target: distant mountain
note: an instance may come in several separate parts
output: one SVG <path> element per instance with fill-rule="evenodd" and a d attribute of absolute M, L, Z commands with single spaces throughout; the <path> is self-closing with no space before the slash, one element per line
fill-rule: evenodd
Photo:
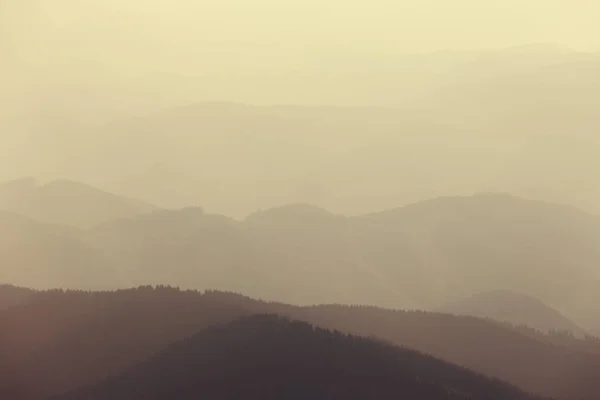
<path fill-rule="evenodd" d="M 130 279 L 131 284 L 169 284 L 189 288 L 213 288 L 242 292 L 258 297 L 300 304 L 336 302 L 357 302 L 397 304 L 407 300 L 391 282 L 383 282 L 374 268 L 370 268 L 353 239 L 350 219 L 334 215 L 322 209 L 305 205 L 292 205 L 255 213 L 242 222 L 218 215 L 209 214 L 198 208 L 157 212 L 101 225 L 85 233 L 86 243 L 108 255 Z"/>
<path fill-rule="evenodd" d="M 26 101 L 14 124 L 1 127 L 8 133 L 0 139 L 0 170 L 52 179 L 58 175 L 93 183 L 170 209 L 198 204 L 213 212 L 242 218 L 251 212 L 277 204 L 307 202 L 323 206 L 337 213 L 361 214 L 442 195 L 488 190 L 505 191 L 546 200 L 571 203 L 599 213 L 600 190 L 579 177 L 600 172 L 595 156 L 599 150 L 596 111 L 600 96 L 598 80 L 599 54 L 574 51 L 558 44 L 543 43 L 488 51 L 443 51 L 426 54 L 337 54 L 320 55 L 314 64 L 263 73 L 244 65 L 245 83 L 252 82 L 252 95 L 232 95 L 232 99 L 280 106 L 257 106 L 223 102 L 190 102 L 199 92 L 227 97 L 221 85 L 211 94 L 201 82 L 195 90 L 185 73 L 173 81 L 155 80 L 167 86 L 165 93 L 132 92 L 124 84 L 107 85 L 96 82 L 50 85 Z M 216 74 L 238 90 L 241 82 L 225 78 L 222 70 Z M 350 104 L 346 107 L 286 105 L 293 104 Z M 189 88 L 189 95 L 179 96 L 171 87 Z M 271 89 L 280 93 L 262 101 L 257 99 Z M 555 150 L 554 137 L 566 143 Z M 124 99 L 135 96 L 137 107 Z"/>
<path fill-rule="evenodd" d="M 392 308 L 433 309 L 450 301 L 466 297 L 475 292 L 487 292 L 504 289 L 536 297 L 589 332 L 599 332 L 596 308 L 600 275 L 594 266 L 600 263 L 600 220 L 575 208 L 492 193 L 472 196 L 437 198 L 403 207 L 358 217 L 344 217 L 310 205 L 294 204 L 257 212 L 242 221 L 208 213 L 197 207 L 174 210 L 161 210 L 106 222 L 87 230 L 43 224 L 12 214 L 0 229 L 7 238 L 0 246 L 16 241 L 20 247 L 14 246 L 0 255 L 8 260 L 0 271 L 12 271 L 13 275 L 5 275 L 5 282 L 38 287 L 47 278 L 46 287 L 72 287 L 78 281 L 86 288 L 95 281 L 104 288 L 152 284 L 169 284 L 191 289 L 214 288 L 245 293 L 252 296 L 298 304 L 336 303 L 377 305 Z M 113 271 L 100 280 L 77 271 Z M 11 268 L 10 265 L 29 265 L 25 268 Z"/>
<path fill-rule="evenodd" d="M 356 225 L 354 219 L 336 215 L 324 209 L 304 204 L 294 204 L 252 214 L 244 222 L 243 227 L 251 234 L 255 251 L 263 265 L 271 269 L 269 284 L 280 288 L 280 293 L 268 299 L 276 299 L 297 304 L 330 303 L 334 302 L 345 303 L 385 304 L 400 307 L 410 307 L 415 305 L 415 301 L 410 292 L 403 292 L 404 286 L 395 280 L 386 281 L 381 271 L 379 262 L 370 254 L 361 239 L 362 229 Z M 244 292 L 253 295 L 255 292 Z"/>
<path fill-rule="evenodd" d="M 468 298 L 449 303 L 437 310 L 441 312 L 462 315 L 468 315 L 483 318 L 488 318 L 501 322 L 508 322 L 515 325 L 524 325 L 547 333 L 552 331 L 561 332 L 568 332 L 579 337 L 585 336 L 585 332 L 574 323 L 558 312 L 534 297 L 510 291 L 499 290 L 490 292 L 476 294 Z"/>
<path fill-rule="evenodd" d="M 598 218 L 571 207 L 525 199 L 505 194 L 487 193 L 473 196 L 442 197 L 366 216 L 363 221 L 370 241 L 384 252 L 381 256 L 396 263 L 413 253 L 415 261 L 404 268 L 411 268 L 415 275 L 423 278 L 423 299 L 437 299 L 438 303 L 429 305 L 435 307 L 457 298 L 466 297 L 474 292 L 483 292 L 506 289 L 534 296 L 580 323 L 593 315 L 594 292 L 600 276 L 594 266 L 600 259 L 600 226 Z M 403 247 L 398 247 L 393 243 L 403 243 Z"/>
<path fill-rule="evenodd" d="M 82 228 L 89 228 L 101 223 L 121 218 L 125 218 L 155 210 L 154 206 L 137 200 L 115 195 L 78 182 L 63 180 L 50 182 L 39 186 L 33 178 L 22 179 L 0 184 L 0 209 L 24 215 L 41 222 L 53 223 Z"/>
<path fill-rule="evenodd" d="M 88 134 L 90 139 L 78 147 L 80 153 L 91 154 L 84 161 L 89 169 L 101 162 L 102 152 L 96 149 L 122 149 L 112 160 L 111 171 L 110 189 L 168 207 L 177 207 L 201 204 L 212 212 L 243 218 L 257 209 L 288 203 L 311 203 L 342 213 L 355 215 L 417 201 L 443 193 L 471 192 L 483 187 L 512 154 L 512 149 L 522 143 L 525 137 L 506 139 L 464 126 L 466 121 L 450 121 L 449 116 L 427 107 L 420 109 L 398 109 L 379 107 L 256 106 L 234 103 L 218 103 L 202 102 L 155 112 L 145 116 L 116 121 Z M 460 158 L 461 164 L 452 169 L 438 167 L 452 162 Z M 146 143 L 141 153 L 135 143 Z"/>
<path fill-rule="evenodd" d="M 107 148 L 120 148 L 127 157 L 115 157 L 113 167 L 113 190 L 136 197 L 146 198 L 163 206 L 201 204 L 208 210 L 241 218 L 258 209 L 277 204 L 318 200 L 319 194 L 311 191 L 314 172 L 354 145 L 353 132 L 368 126 L 375 115 L 385 119 L 403 119 L 397 112 L 366 109 L 351 115 L 347 110 L 334 107 L 260 107 L 234 103 L 219 103 L 203 102 L 164 110 L 140 117 L 117 121 L 89 134 L 95 145 L 82 144 L 81 152 L 90 153 L 90 149 Z M 135 156 L 129 149 L 132 143 L 144 142 L 144 156 Z M 90 158 L 87 163 L 97 163 L 102 161 Z M 171 189 L 169 193 L 162 192 L 165 186 Z"/>
<path fill-rule="evenodd" d="M 600 369 L 600 341 L 589 338 L 583 340 L 572 337 L 557 338 L 534 331 L 529 332 L 482 319 L 435 313 L 384 310 L 372 307 L 332 305 L 328 306 L 302 307 L 259 301 L 231 293 L 182 291 L 166 287 L 141 287 L 136 289 L 105 292 L 54 291 L 36 294 L 27 304 L 0 312 L 0 397 L 15 400 L 44 398 L 48 395 L 65 393 L 115 376 L 126 375 L 137 364 L 142 363 L 171 344 L 183 340 L 214 324 L 224 323 L 255 314 L 276 314 L 307 322 L 324 328 L 366 337 L 374 337 L 399 346 L 416 350 L 489 376 L 497 377 L 533 393 L 539 393 L 557 399 L 596 400 L 600 394 L 600 384 L 597 379 Z"/>
<path fill-rule="evenodd" d="M 329 211 L 319 207 L 308 204 L 292 204 L 284 206 L 278 207 L 263 211 L 259 211 L 251 214 L 244 221 L 251 225 L 260 225 L 288 223 L 293 226 L 303 223 L 309 224 L 312 223 L 326 223 L 332 221 L 338 220 L 343 217 L 338 217 Z"/>
<path fill-rule="evenodd" d="M 272 315 L 257 315 L 205 330 L 184 341 L 169 346 L 166 350 L 119 376 L 57 398 L 67 400 L 121 400 L 178 398 L 243 399 L 382 399 L 413 398 L 433 400 L 485 399 L 512 400 L 540 399 L 502 383 L 415 352 L 398 348 L 375 341 L 316 328 L 306 323 L 293 321 Z"/>
<path fill-rule="evenodd" d="M 299 304 L 338 303 L 370 304 L 396 308 L 435 308 L 454 299 L 468 296 L 474 292 L 487 292 L 505 288 L 536 297 L 586 328 L 594 328 L 596 289 L 600 277 L 593 266 L 600 262 L 600 223 L 598 218 L 571 207 L 524 199 L 504 194 L 489 193 L 472 196 L 437 198 L 407 206 L 358 217 L 344 217 L 308 204 L 294 204 L 256 212 L 241 222 L 222 216 L 207 213 L 198 208 L 156 212 L 107 223 L 85 232 L 85 243 L 108 256 L 132 285 L 150 283 L 175 285 L 188 288 L 216 288 L 241 292 L 254 296 Z"/>
<path fill-rule="evenodd" d="M 86 243 L 106 255 L 119 269 L 126 280 L 132 285 L 151 283 L 157 284 L 161 282 L 180 285 L 187 288 L 206 288 L 215 287 L 227 290 L 245 291 L 250 289 L 252 293 L 268 293 L 267 284 L 270 274 L 276 274 L 276 271 L 261 263 L 262 259 L 257 257 L 255 247 L 250 233 L 241 228 L 241 223 L 225 216 L 208 214 L 201 208 L 193 207 L 179 210 L 161 210 L 127 219 L 118 220 L 100 225 L 87 231 L 83 236 Z"/>
<path fill-rule="evenodd" d="M 124 193 L 134 194 L 136 198 L 147 199 L 153 203 L 166 208 L 173 209 L 189 207 L 201 204 L 205 204 L 208 193 L 203 193 L 192 188 L 206 184 L 202 179 L 195 175 L 191 176 L 188 170 L 183 167 L 174 167 L 173 165 L 157 162 L 159 163 L 153 163 L 146 167 L 142 167 L 138 170 L 120 177 L 116 182 L 110 182 L 110 186 L 115 190 Z"/>
<path fill-rule="evenodd" d="M 82 242 L 80 230 L 59 225 L 41 223 L 20 215 L 0 211 L 0 282 L 37 288 L 59 287 L 80 288 L 105 288 L 119 286 L 118 274 L 111 266 L 101 252 Z"/>

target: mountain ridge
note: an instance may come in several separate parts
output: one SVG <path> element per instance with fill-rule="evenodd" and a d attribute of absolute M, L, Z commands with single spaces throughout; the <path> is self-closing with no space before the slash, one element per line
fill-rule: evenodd
<path fill-rule="evenodd" d="M 600 370 L 600 344 L 598 340 L 548 336 L 477 318 L 419 311 L 386 310 L 374 307 L 333 305 L 302 307 L 257 300 L 234 293 L 217 291 L 195 292 L 162 286 L 103 292 L 61 291 L 39 292 L 27 303 L 0 312 L 0 323 L 6 327 L 0 334 L 0 394 L 21 393 L 23 397 L 13 396 L 13 400 L 20 400 L 27 394 L 60 394 L 122 373 L 173 343 L 182 340 L 210 326 L 257 314 L 275 314 L 295 320 L 301 320 L 322 328 L 380 340 L 427 354 L 488 376 L 494 376 L 528 391 L 563 400 L 574 399 L 595 400 L 600 392 L 600 386 L 596 378 Z"/>
<path fill-rule="evenodd" d="M 117 195 L 80 182 L 66 179 L 52 181 L 39 185 L 34 178 L 26 178 L 21 180 L 11 181 L 0 185 L 0 209 L 25 215 L 42 222 L 59 224 L 81 228 L 89 228 L 100 223 L 118 218 L 123 218 L 155 210 L 156 207 L 142 201 Z"/>
<path fill-rule="evenodd" d="M 462 399 L 466 396 L 472 399 L 537 399 L 502 383 L 417 353 L 362 338 L 313 327 L 307 323 L 267 314 L 247 317 L 222 325 L 213 326 L 183 341 L 172 345 L 167 349 L 119 377 L 108 380 L 95 386 L 68 394 L 56 399 L 162 399 L 166 397 L 189 398 L 204 396 L 214 399 L 236 398 L 257 399 L 272 398 L 387 399 L 410 396 L 426 399 Z"/>
<path fill-rule="evenodd" d="M 469 315 L 481 318 L 488 318 L 501 322 L 506 322 L 516 325 L 524 325 L 546 333 L 553 332 L 564 332 L 583 338 L 587 333 L 573 322 L 535 297 L 507 290 L 497 290 L 492 292 L 477 293 L 467 298 L 449 303 L 437 309 L 436 311 L 460 315 Z"/>

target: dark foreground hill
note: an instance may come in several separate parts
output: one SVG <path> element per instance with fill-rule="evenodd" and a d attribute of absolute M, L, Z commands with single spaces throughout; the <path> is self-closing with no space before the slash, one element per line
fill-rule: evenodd
<path fill-rule="evenodd" d="M 303 321 L 325 328 L 366 337 L 375 337 L 400 346 L 417 350 L 456 365 L 504 380 L 529 392 L 559 399 L 597 400 L 600 396 L 600 345 L 597 340 L 580 340 L 573 337 L 556 338 L 533 331 L 525 331 L 482 319 L 435 313 L 385 310 L 371 307 L 332 306 L 298 307 L 255 300 L 233 293 L 182 291 L 167 287 L 141 287 L 137 289 L 109 292 L 68 292 L 56 291 L 37 294 L 26 303 L 0 312 L 0 398 L 15 400 L 39 399 L 68 392 L 121 374 L 173 343 L 183 340 L 214 324 L 226 323 L 245 316 L 265 313 L 276 314 Z"/>
<path fill-rule="evenodd" d="M 324 327 L 363 336 L 374 336 L 395 344 L 418 350 L 444 360 L 506 381 L 532 392 L 559 399 L 580 399 L 595 400 L 600 394 L 600 383 L 597 378 L 600 374 L 599 342 L 594 339 L 578 340 L 572 337 L 562 342 L 558 338 L 520 329 L 483 319 L 438 313 L 387 310 L 373 307 L 331 305 L 291 309 L 287 315 Z"/>
<path fill-rule="evenodd" d="M 305 322 L 295 322 L 272 315 L 255 315 L 223 325 L 212 327 L 172 346 L 120 376 L 57 398 L 61 400 L 131 400 L 194 399 L 203 398 L 215 400 L 226 399 L 266 400 L 271 399 L 390 399 L 407 398 L 425 400 L 493 399 L 502 400 L 532 400 L 537 398 L 508 385 L 412 351 L 402 349 L 372 340 L 316 328 Z"/>
<path fill-rule="evenodd" d="M 17 287 L 10 285 L 0 284 L 0 310 L 8 308 L 17 305 L 22 304 L 28 300 L 34 293 L 34 291 L 28 289 Z"/>

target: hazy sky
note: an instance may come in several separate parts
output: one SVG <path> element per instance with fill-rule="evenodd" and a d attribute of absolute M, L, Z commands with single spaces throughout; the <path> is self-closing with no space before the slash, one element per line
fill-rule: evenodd
<path fill-rule="evenodd" d="M 253 48 L 311 51 L 315 50 L 422 51 L 499 47 L 530 42 L 559 42 L 581 48 L 599 47 L 600 37 L 596 22 L 600 16 L 600 5 L 594 0 L 561 1 L 557 0 L 415 0 L 411 1 L 391 0 L 217 0 L 200 1 L 184 0 L 173 1 L 161 0 L 106 1 L 55 0 L 51 2 L 39 0 L 3 0 L 1 6 L 3 22 L 16 39 L 56 46 L 78 45 L 82 43 L 121 48 L 138 41 L 177 48 L 178 44 L 169 41 L 176 39 L 186 44 L 193 43 L 206 50 Z M 141 53 L 150 48 L 129 49 Z M 39 35 L 43 32 L 50 32 L 53 36 Z"/>
<path fill-rule="evenodd" d="M 50 72 L 59 76 L 61 70 L 73 80 L 72 69 L 84 67 L 86 71 L 125 75 L 134 73 L 129 68 L 164 74 L 177 73 L 199 75 L 224 68 L 239 68 L 240 64 L 276 68 L 283 65 L 301 67 L 304 62 L 312 63 L 318 56 L 327 54 L 428 52 L 441 50 L 482 49 L 496 48 L 536 42 L 552 42 L 580 49 L 600 49 L 600 3 L 593 0 L 560 1 L 556 0 L 415 0 L 411 1 L 393 0 L 185 0 L 86 1 L 82 0 L 2 0 L 0 4 L 0 19 L 3 62 L 21 72 L 32 70 L 39 76 Z"/>
<path fill-rule="evenodd" d="M 266 102 L 278 99 L 261 99 L 260 95 L 268 84 L 279 85 L 294 78 L 295 71 L 317 69 L 326 61 L 354 67 L 361 58 L 386 60 L 398 54 L 447 50 L 492 49 L 531 43 L 552 43 L 583 50 L 600 49 L 600 3 L 594 0 L 411 0 L 129 0 L 0 0 L 0 83 L 4 89 L 0 101 L 4 109 L 17 107 L 20 99 L 27 103 L 33 97 L 42 103 L 49 94 L 53 100 L 59 87 L 62 92 L 103 91 L 108 98 L 99 100 L 112 103 L 111 88 L 118 88 L 117 98 L 154 99 L 162 96 L 181 97 L 181 102 L 202 99 Z M 280 100 L 302 102 L 302 95 Z M 321 81 L 334 72 L 319 71 Z M 281 81 L 269 78 L 285 74 Z"/>
<path fill-rule="evenodd" d="M 600 50 L 600 1 L 591 0 L 333 0 L 0 0 L 0 163 L 6 177 L 49 170 L 47 165 L 61 164 L 61 170 L 76 171 L 65 149 L 70 150 L 58 137 L 76 137 L 86 130 L 77 125 L 114 120 L 134 110 L 142 113 L 197 101 L 231 101 L 259 104 L 372 105 L 400 107 L 422 104 L 453 104 L 434 90 L 438 79 L 445 84 L 460 81 L 447 91 L 460 94 L 480 87 L 478 80 L 466 87 L 457 77 L 492 76 L 498 71 L 508 73 L 527 64 L 529 55 L 541 49 L 551 49 L 552 57 L 564 49 Z M 542 42 L 549 47 L 526 48 L 527 60 L 510 56 L 496 65 L 475 63 L 456 75 L 443 73 L 465 59 L 446 52 L 502 49 Z M 526 117 L 547 97 L 531 78 L 533 96 L 517 96 L 510 87 L 506 92 L 508 108 L 515 109 L 515 98 L 523 97 Z M 566 107 L 567 124 L 581 120 L 595 128 L 595 118 L 586 120 Z M 25 110 L 25 116 L 12 126 L 4 124 L 3 114 L 13 116 L 17 110 Z M 593 109 L 595 92 L 579 91 L 590 96 L 563 96 L 569 100 L 577 98 Z M 584 67 L 578 67 L 558 76 L 579 76 Z M 532 65 L 544 65 L 544 56 L 534 55 Z M 483 114 L 501 108 L 489 103 L 485 113 L 475 110 L 472 114 Z M 543 122 L 544 109 L 529 119 Z M 412 53 L 434 53 L 424 58 L 405 56 Z M 591 62 L 590 76 L 596 77 L 596 64 Z M 555 83 L 557 74 L 549 73 L 549 81 Z M 587 74 L 581 87 L 590 87 Z M 539 72 L 535 67 L 531 75 L 537 79 Z M 557 126 L 558 116 L 547 125 Z M 578 60 L 573 54 L 568 55 L 569 61 Z M 27 149 L 28 158 L 18 149 Z M 149 165 L 161 159 L 148 159 Z"/>

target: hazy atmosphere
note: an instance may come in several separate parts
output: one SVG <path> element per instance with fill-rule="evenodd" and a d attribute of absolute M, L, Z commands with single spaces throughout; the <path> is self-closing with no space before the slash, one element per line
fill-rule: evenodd
<path fill-rule="evenodd" d="M 130 0 L 0 0 L 0 327 L 0 398 L 9 400 L 210 399 L 358 399 L 597 400 L 600 396 L 600 191 L 600 2 L 584 0 L 395 0 Z"/>

